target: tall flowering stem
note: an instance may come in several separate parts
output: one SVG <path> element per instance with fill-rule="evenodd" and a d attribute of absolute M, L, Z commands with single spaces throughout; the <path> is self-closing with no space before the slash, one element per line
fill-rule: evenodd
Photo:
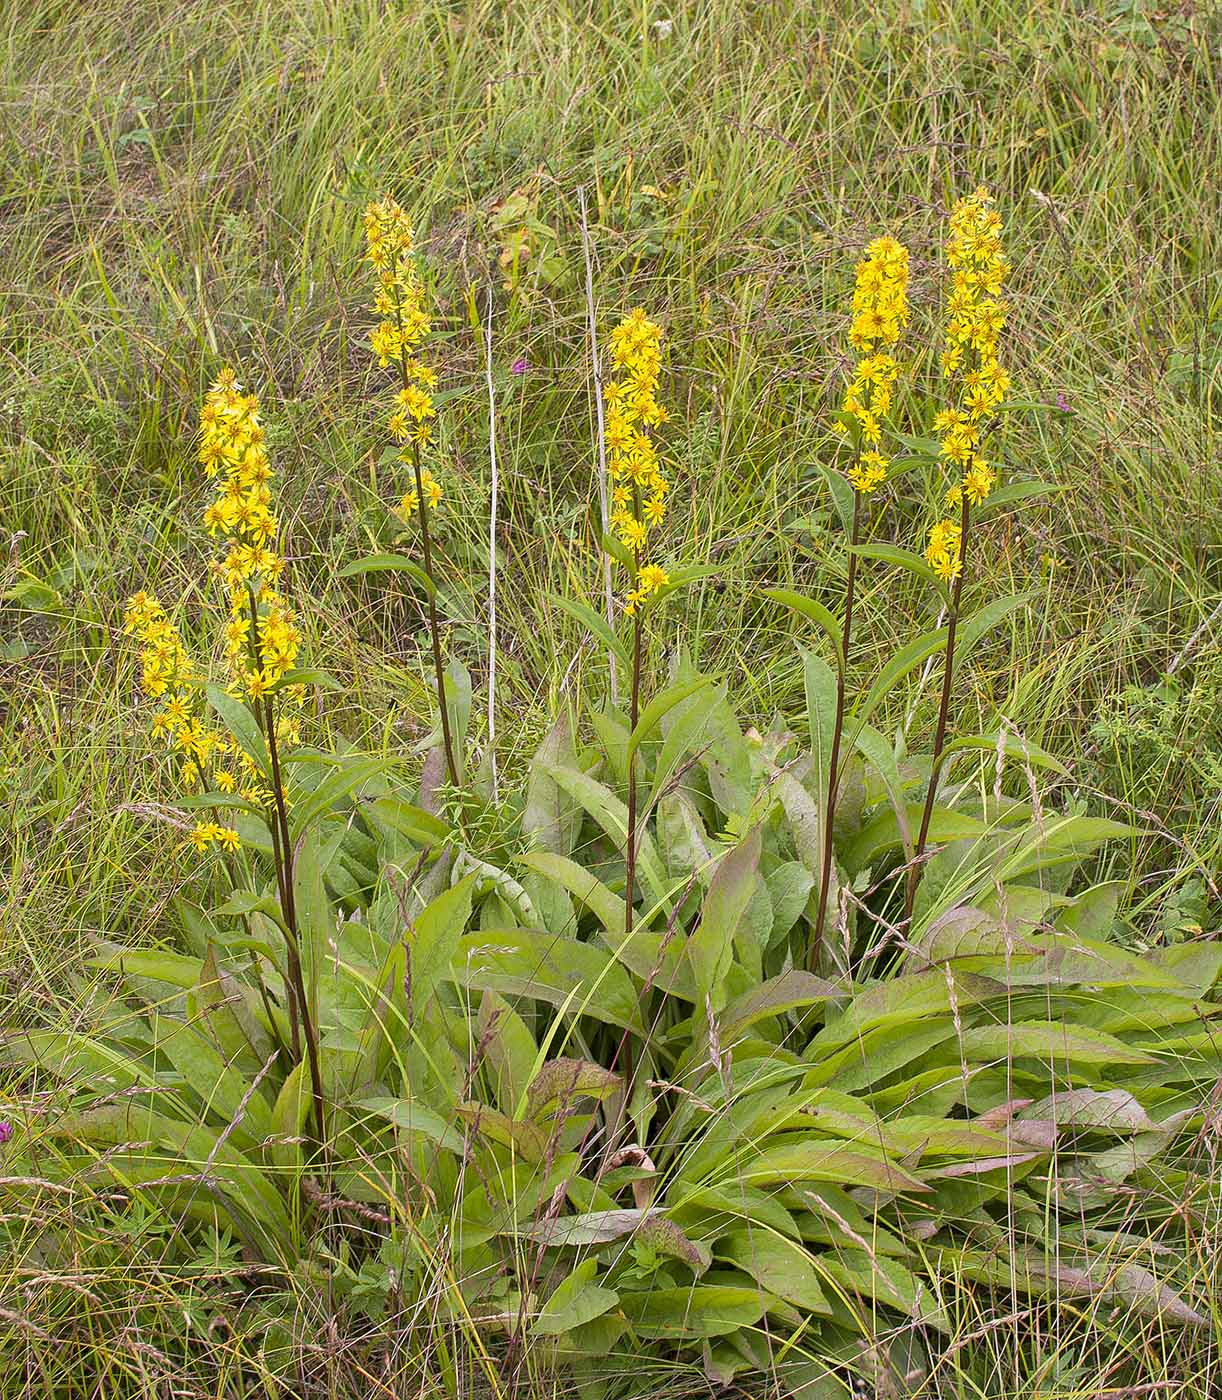
<path fill-rule="evenodd" d="M 854 459 L 847 474 L 854 491 L 844 615 L 837 678 L 836 710 L 829 766 L 819 903 L 809 962 L 812 969 L 817 965 L 822 945 L 833 863 L 833 826 L 840 785 L 840 755 L 846 700 L 846 673 L 850 652 L 863 498 L 871 496 L 886 479 L 889 460 L 880 452 L 884 420 L 889 413 L 899 365 L 891 352 L 908 320 L 909 257 L 906 249 L 892 237 L 884 236 L 869 243 L 866 258 L 857 265 L 850 342 L 858 355 L 854 374 L 841 405 L 838 426 L 854 447 Z"/>
<path fill-rule="evenodd" d="M 1000 296 L 1010 268 L 1002 252 L 1002 221 L 987 190 L 981 188 L 955 203 L 945 253 L 952 277 L 941 365 L 955 404 L 937 414 L 933 426 L 941 438 L 941 456 L 956 475 L 945 496 L 946 515 L 932 526 L 924 555 L 933 570 L 951 589 L 942 686 L 930 776 L 917 843 L 907 879 L 905 917 L 910 920 L 919 884 L 948 724 L 956 638 L 968 555 L 972 507 L 984 504 L 997 482 L 997 472 L 983 453 L 990 417 L 1009 391 L 1011 377 L 998 361 L 997 344 L 1009 310 Z"/>
<path fill-rule="evenodd" d="M 391 436 L 400 446 L 400 461 L 411 467 L 413 484 L 401 499 L 397 512 L 407 524 L 414 519 L 420 533 L 424 573 L 428 577 L 427 608 L 445 757 L 451 786 L 459 786 L 459 773 L 448 713 L 439 619 L 436 611 L 429 515 L 443 499 L 443 489 L 427 467 L 422 466 L 422 453 L 431 446 L 436 409 L 431 394 L 438 381 L 436 371 L 416 357 L 431 331 L 431 320 L 425 307 L 425 295 L 416 260 L 413 228 L 404 210 L 390 196 L 368 205 L 364 217 L 367 257 L 375 272 L 376 288 L 373 310 L 381 319 L 371 334 L 371 347 L 381 369 L 396 365 L 401 383 L 387 425 Z"/>
<path fill-rule="evenodd" d="M 637 308 L 610 333 L 610 355 L 617 377 L 605 384 L 607 466 L 613 482 L 611 527 L 633 558 L 633 584 L 625 599 L 625 613 L 633 619 L 633 659 L 630 698 L 630 732 L 636 729 L 640 715 L 645 610 L 649 599 L 670 581 L 665 569 L 647 560 L 650 535 L 665 521 L 669 483 L 662 469 L 652 432 L 669 418 L 656 396 L 661 360 L 662 329 Z M 637 846 L 637 785 L 635 761 L 629 765 L 626 850 L 625 935 L 632 934 Z"/>
<path fill-rule="evenodd" d="M 273 843 L 273 860 L 286 937 L 288 1006 L 294 1057 L 299 1055 L 303 1037 L 310 1069 L 315 1131 L 320 1149 L 326 1145 L 326 1118 L 315 1018 L 305 986 L 294 897 L 293 850 L 288 821 L 288 800 L 282 779 L 281 748 L 300 742 L 300 711 L 305 687 L 291 683 L 302 638 L 292 609 L 277 586 L 284 572 L 284 560 L 274 547 L 279 525 L 272 509 L 272 471 L 256 396 L 244 394 L 233 371 L 225 368 L 207 393 L 200 415 L 199 463 L 218 487 L 202 518 L 205 527 L 224 544 L 224 554 L 212 562 L 211 573 L 228 598 L 228 619 L 224 631 L 228 694 L 248 703 L 266 742 L 271 772 L 262 774 L 254 757 L 207 724 L 202 698 L 203 678 L 194 668 L 178 634 L 153 596 L 140 592 L 128 601 L 124 627 L 142 641 L 142 689 L 165 703 L 152 722 L 154 733 L 164 735 L 183 757 L 179 775 L 184 786 L 240 796 L 266 812 Z M 215 847 L 230 854 L 241 848 L 237 830 L 211 822 L 199 822 L 189 836 L 200 853 Z"/>

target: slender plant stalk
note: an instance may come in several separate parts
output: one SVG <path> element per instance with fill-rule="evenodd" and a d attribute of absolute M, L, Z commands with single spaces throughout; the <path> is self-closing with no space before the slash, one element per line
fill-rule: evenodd
<path fill-rule="evenodd" d="M 917 843 L 908 875 L 905 908 L 905 923 L 911 920 L 916 895 L 922 875 L 922 861 L 935 799 L 940 760 L 944 747 L 954 669 L 954 653 L 962 587 L 965 574 L 970 524 L 970 507 L 968 494 L 963 492 L 961 507 L 959 569 L 954 580 L 947 624 L 948 628 L 945 655 L 943 680 L 930 776 Z"/>
<path fill-rule="evenodd" d="M 326 1152 L 326 1116 L 317 1037 L 303 973 L 293 880 L 293 854 L 280 768 L 272 702 L 269 696 L 264 698 L 263 723 L 271 763 L 276 824 L 279 828 L 279 849 L 283 870 L 281 881 L 286 903 L 281 904 L 291 936 L 286 941 L 288 953 L 288 971 L 296 993 L 309 1064 L 316 1134 L 319 1151 Z"/>
<path fill-rule="evenodd" d="M 433 592 L 431 587 L 427 592 L 429 623 L 445 753 L 451 785 L 457 789 L 459 782 L 449 720 L 441 646 L 439 624 Z M 419 446 L 413 443 L 412 455 L 418 519 L 421 534 L 424 569 L 432 585 L 433 578 L 431 546 L 421 472 Z M 407 372 L 404 366 L 404 378 L 407 383 Z"/>
<path fill-rule="evenodd" d="M 845 607 L 842 634 L 842 654 L 837 673 L 837 700 L 829 769 L 820 893 L 815 932 L 808 963 L 811 971 L 815 971 L 821 949 L 831 877 L 833 854 L 833 826 L 839 788 L 839 760 L 846 700 L 846 671 L 849 657 L 857 564 L 856 546 L 859 538 L 862 493 L 855 491 L 851 532 Z"/>
<path fill-rule="evenodd" d="M 633 908 L 637 845 L 637 795 L 635 754 L 628 769 L 628 811 L 627 824 L 625 908 L 625 937 L 630 936 L 633 930 Z M 638 608 L 634 616 L 633 665 L 630 704 L 630 734 L 635 731 L 639 718 L 643 632 L 642 610 Z"/>
<path fill-rule="evenodd" d="M 430 585 L 427 591 L 429 623 L 446 760 L 451 785 L 455 788 L 460 786 L 449 722 L 438 619 L 433 592 L 434 578 L 432 567 L 431 542 L 427 518 L 427 509 L 423 487 L 419 443 L 412 441 L 412 462 L 424 566 Z M 407 353 L 403 352 L 399 358 L 402 388 L 407 389 L 411 383 Z M 396 286 L 395 293 L 396 320 L 401 333 L 403 328 L 402 302 Z"/>
<path fill-rule="evenodd" d="M 489 615 L 489 662 L 487 707 L 488 727 L 488 751 L 493 804 L 499 801 L 496 747 L 495 705 L 497 657 L 496 539 L 498 522 L 499 480 L 496 447 L 496 413 L 493 368 L 493 289 L 489 282 L 486 299 L 487 314 L 486 329 L 486 379 L 489 408 L 490 501 L 489 520 L 489 562 L 488 585 Z"/>

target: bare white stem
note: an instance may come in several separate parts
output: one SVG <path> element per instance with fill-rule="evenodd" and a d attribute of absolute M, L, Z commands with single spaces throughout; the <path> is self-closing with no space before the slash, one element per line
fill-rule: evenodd
<path fill-rule="evenodd" d="M 584 260 L 589 334 L 597 428 L 598 483 L 601 527 L 605 536 L 610 529 L 603 388 L 598 347 L 591 250 L 589 235 L 585 187 L 578 188 Z M 614 601 L 610 557 L 601 548 L 605 610 L 608 625 L 614 628 Z M 617 670 L 614 655 L 608 657 L 611 702 L 618 704 Z"/>
<path fill-rule="evenodd" d="M 1174 675 L 1184 661 L 1194 653 L 1200 640 L 1212 626 L 1222 615 L 1222 601 L 1220 601 L 1206 618 L 1204 618 L 1175 657 L 1170 663 L 1167 669 L 1167 675 Z"/>
<path fill-rule="evenodd" d="M 489 563 L 488 586 L 489 640 L 489 670 L 487 694 L 488 745 L 493 803 L 499 802 L 495 722 L 495 697 L 497 652 L 496 573 L 497 524 L 499 483 L 496 449 L 496 415 L 493 364 L 493 291 L 490 283 L 487 289 L 485 334 L 486 350 L 486 378 L 488 397 L 491 496 L 489 516 Z"/>

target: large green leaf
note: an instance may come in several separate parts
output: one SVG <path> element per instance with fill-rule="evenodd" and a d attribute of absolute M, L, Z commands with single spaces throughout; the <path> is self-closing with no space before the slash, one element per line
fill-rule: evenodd
<path fill-rule="evenodd" d="M 462 936 L 470 918 L 474 888 L 478 875 L 473 873 L 466 876 L 434 899 L 417 917 L 408 933 L 408 964 L 406 970 L 413 1012 L 417 1016 L 433 996 L 438 985 L 448 975 Z"/>
<path fill-rule="evenodd" d="M 557 764 L 571 768 L 577 766 L 568 712 L 562 709 L 531 760 L 525 806 L 521 821 L 522 834 L 544 850 L 566 857 L 573 851 L 581 821 L 581 809 L 572 796 L 559 786 L 547 770 L 547 764 Z"/>
<path fill-rule="evenodd" d="M 721 859 L 712 877 L 702 910 L 699 924 L 688 939 L 688 957 L 692 967 L 698 992 L 706 999 L 714 1012 L 719 1011 L 727 1000 L 726 977 L 733 959 L 734 943 L 742 919 L 759 878 L 759 862 L 761 843 L 759 828 L 755 829 Z"/>
<path fill-rule="evenodd" d="M 802 1245 L 761 1227 L 757 1226 L 728 1232 L 715 1242 L 715 1254 L 749 1274 L 767 1291 L 810 1312 L 827 1314 L 830 1310 L 809 1254 Z"/>
<path fill-rule="evenodd" d="M 966 1061 L 996 1060 L 1004 1063 L 1009 1058 L 1031 1057 L 1065 1066 L 1092 1064 L 1148 1064 L 1154 1062 L 1151 1056 L 1104 1032 L 1052 1022 L 1027 1021 L 1014 1024 L 982 1026 L 965 1030 L 959 1038 L 960 1048 Z"/>
<path fill-rule="evenodd" d="M 843 624 L 823 604 L 802 594 L 786 589 L 773 588 L 762 591 L 764 596 L 798 613 L 816 626 L 832 644 L 839 670 L 844 671 L 844 655 L 842 641 Z"/>
<path fill-rule="evenodd" d="M 625 925 L 625 903 L 585 867 L 566 857 L 547 850 L 530 851 L 519 857 L 517 862 L 558 883 L 594 914 L 607 932 L 614 935 L 622 935 Z"/>
<path fill-rule="evenodd" d="M 691 1287 L 652 1288 L 646 1292 L 621 1294 L 621 1308 L 637 1335 L 645 1339 L 671 1339 L 680 1341 L 721 1336 L 754 1326 L 762 1318 L 767 1307 L 767 1297 L 756 1288 L 698 1284 Z"/>
<path fill-rule="evenodd" d="M 452 963 L 452 976 L 462 986 L 479 991 L 492 990 L 508 996 L 530 996 L 575 1014 L 582 1013 L 622 1027 L 638 1025 L 639 1017 L 636 994 L 629 976 L 608 954 L 595 947 L 532 930 L 514 929 L 489 929 L 460 938 Z"/>
<path fill-rule="evenodd" d="M 570 794 L 621 849 L 626 848 L 628 827 L 626 805 L 607 788 L 588 774 L 567 766 L 543 761 L 543 767 L 561 788 Z M 654 843 L 642 823 L 638 823 L 636 838 L 638 866 L 651 888 L 654 898 L 669 911 L 669 885 Z"/>
<path fill-rule="evenodd" d="M 615 1290 L 593 1283 L 599 1262 L 591 1257 L 578 1264 L 571 1274 L 557 1286 L 534 1320 L 532 1330 L 539 1335 L 560 1335 L 603 1315 L 618 1303 L 619 1295 Z"/>

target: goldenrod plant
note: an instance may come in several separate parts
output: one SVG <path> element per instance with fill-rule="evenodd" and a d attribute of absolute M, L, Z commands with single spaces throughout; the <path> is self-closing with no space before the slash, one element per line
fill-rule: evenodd
<path fill-rule="evenodd" d="M 426 592 L 441 726 L 421 764 L 393 740 L 368 753 L 321 704 L 304 740 L 303 695 L 340 684 L 299 664 L 305 644 L 288 587 L 258 401 L 225 371 L 204 401 L 198 454 L 219 487 L 203 521 L 222 541 L 213 574 L 223 605 L 223 683 L 209 685 L 194 599 L 167 611 L 147 590 L 129 600 L 126 625 L 139 644 L 139 712 L 174 753 L 169 813 L 199 849 L 174 907 L 177 943 L 95 938 L 92 985 L 70 1023 L 6 1025 L 0 1045 L 18 1074 L 16 1105 L 0 1114 L 6 1200 L 0 1244 L 31 1282 L 69 1269 L 84 1237 L 155 1230 L 165 1266 L 195 1289 L 183 1350 L 220 1335 L 216 1394 L 362 1393 L 372 1378 L 389 1393 L 622 1393 L 663 1372 L 829 1399 L 864 1377 L 933 1376 L 984 1289 L 1004 1295 L 1007 1318 L 1046 1306 L 1130 1350 L 1210 1335 L 1212 1298 L 1190 1266 L 1198 1226 L 1213 1208 L 1207 1165 L 1222 948 L 1206 943 L 1135 950 L 1115 937 L 1124 889 L 1099 866 L 1135 829 L 1081 809 L 1062 761 L 1004 721 L 946 740 L 953 667 L 1028 600 L 998 592 L 976 614 L 958 616 L 969 515 L 992 486 L 986 426 L 1010 405 L 995 353 L 1003 272 L 992 206 L 977 194 L 953 214 L 954 298 L 947 364 L 961 393 L 936 449 L 902 430 L 901 335 L 912 334 L 906 249 L 890 236 L 870 242 L 857 271 L 850 336 L 857 360 L 840 404 L 842 471 L 827 466 L 822 483 L 847 532 L 843 616 L 813 594 L 743 583 L 764 614 L 810 621 L 815 644 L 799 651 L 806 712 L 744 725 L 727 681 L 701 670 L 678 590 L 712 581 L 698 531 L 677 544 L 667 506 L 702 489 L 665 422 L 661 324 L 634 311 L 612 332 L 606 425 L 616 513 L 602 546 L 625 574 L 613 621 L 573 597 L 557 600 L 633 678 L 628 711 L 607 699 L 597 653 L 498 804 L 466 791 L 458 814 L 445 796 L 461 784 L 465 721 L 451 728 L 428 529 L 443 487 L 430 470 L 433 372 L 418 358 L 430 327 L 405 213 L 388 199 L 367 212 L 367 254 L 379 278 L 375 352 L 400 378 L 388 427 L 412 474 L 402 509 L 424 560 L 375 555 L 335 569 L 338 581 L 389 568 Z M 888 649 L 858 694 L 850 667 L 875 654 L 874 565 L 902 569 L 953 619 Z M 954 460 L 960 536 L 925 559 L 880 537 L 903 528 L 904 481 Z M 932 756 L 882 726 L 903 683 L 943 654 L 945 678 Z M 29 1364 L 60 1324 L 43 1314 L 22 1337 Z M 954 762 L 973 764 L 955 793 L 943 777 Z"/>
<path fill-rule="evenodd" d="M 950 586 L 943 679 L 929 781 L 906 894 L 905 915 L 910 919 L 934 806 L 947 729 L 962 592 L 968 557 L 972 506 L 982 507 L 996 486 L 997 471 L 985 455 L 991 418 L 1009 394 L 1011 377 L 998 358 L 998 340 L 1009 310 L 1001 296 L 1009 268 L 1002 251 L 1002 220 L 986 188 L 956 202 L 950 216 L 945 258 L 952 274 L 940 368 L 957 401 L 937 414 L 933 427 L 941 436 L 940 455 L 956 474 L 944 497 L 947 510 L 959 510 L 958 521 L 944 516 L 930 530 L 925 556 L 938 578 Z"/>
<path fill-rule="evenodd" d="M 350 574 L 393 567 L 412 573 L 424 586 L 444 753 L 450 785 L 459 788 L 461 773 L 452 730 L 436 597 L 429 515 L 443 501 L 443 486 L 422 462 L 422 454 L 432 445 L 436 410 L 431 393 L 439 382 L 436 370 L 419 359 L 418 354 L 431 332 L 432 324 L 417 263 L 412 224 L 402 207 L 389 195 L 367 207 L 363 218 L 368 260 L 374 271 L 376 288 L 373 310 L 381 319 L 371 334 L 371 347 L 380 368 L 395 367 L 400 384 L 386 428 L 400 449 L 399 460 L 411 468 L 411 484 L 399 502 L 398 513 L 407 525 L 415 522 L 420 538 L 422 570 L 390 555 L 351 564 Z"/>

